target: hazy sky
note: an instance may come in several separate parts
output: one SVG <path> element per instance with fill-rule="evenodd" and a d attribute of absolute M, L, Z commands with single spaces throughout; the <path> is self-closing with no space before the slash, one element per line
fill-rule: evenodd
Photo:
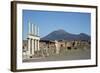
<path fill-rule="evenodd" d="M 30 21 L 32 23 L 37 25 L 38 26 L 39 26 L 40 33 L 40 37 L 46 36 L 48 34 L 55 30 L 62 29 L 66 31 L 67 32 L 75 34 L 85 33 L 89 35 L 90 35 L 90 31 L 91 19 L 91 15 L 90 13 L 86 13 L 72 12 L 64 12 L 48 11 L 39 11 L 27 10 L 23 10 L 23 17 L 22 15 L 23 19 L 23 39 L 25 39 L 27 34 L 28 34 L 28 22 Z"/>

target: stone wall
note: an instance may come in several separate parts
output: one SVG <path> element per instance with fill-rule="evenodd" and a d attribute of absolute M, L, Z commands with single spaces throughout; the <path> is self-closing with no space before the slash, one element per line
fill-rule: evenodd
<path fill-rule="evenodd" d="M 66 48 L 71 47 L 73 49 L 74 48 L 78 48 L 83 49 L 85 47 L 86 48 L 90 48 L 90 44 L 89 41 L 58 41 L 58 44 L 61 50 L 61 48 Z M 55 45 L 55 43 L 52 43 L 40 42 L 40 48 L 48 47 L 49 48 L 56 48 Z"/>
<path fill-rule="evenodd" d="M 61 40 L 63 41 L 59 40 L 61 41 L 55 41 L 57 42 L 53 41 L 52 42 L 50 41 L 40 41 L 39 44 L 40 54 L 39 55 L 43 57 L 44 56 L 51 56 L 55 54 L 61 54 L 59 53 L 65 49 L 67 50 L 78 49 L 85 49 L 83 50 L 88 49 L 92 48 L 90 47 L 91 43 L 88 41 L 67 41 Z M 27 48 L 27 41 L 25 42 L 24 40 L 23 45 L 23 51 L 25 52 L 26 50 L 26 53 L 28 49 Z"/>

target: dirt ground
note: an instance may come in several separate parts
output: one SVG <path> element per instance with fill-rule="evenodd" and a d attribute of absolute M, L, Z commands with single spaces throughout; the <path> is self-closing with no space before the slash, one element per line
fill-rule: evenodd
<path fill-rule="evenodd" d="M 23 62 L 38 62 L 51 61 L 58 61 L 71 60 L 80 60 L 91 59 L 91 49 L 81 49 L 77 48 L 79 49 L 62 49 L 59 54 L 52 53 L 55 51 L 49 50 L 49 55 L 47 56 L 34 57 L 30 59 L 24 59 Z"/>

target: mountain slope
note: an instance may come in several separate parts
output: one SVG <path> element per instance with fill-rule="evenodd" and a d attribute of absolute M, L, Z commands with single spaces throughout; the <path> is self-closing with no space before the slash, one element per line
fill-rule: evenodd
<path fill-rule="evenodd" d="M 90 40 L 90 36 L 86 35 L 88 34 L 83 33 L 77 34 L 79 35 L 69 33 L 64 30 L 60 29 L 61 30 L 57 30 L 52 32 L 46 36 L 40 39 L 43 40 Z"/>

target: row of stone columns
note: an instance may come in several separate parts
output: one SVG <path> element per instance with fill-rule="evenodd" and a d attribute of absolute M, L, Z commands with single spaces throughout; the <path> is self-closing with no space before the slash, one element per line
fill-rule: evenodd
<path fill-rule="evenodd" d="M 33 34 L 31 35 L 39 36 L 39 27 L 35 24 L 31 24 L 29 21 L 28 26 L 28 34 Z"/>
<path fill-rule="evenodd" d="M 35 55 L 35 51 L 36 52 L 40 51 L 39 44 L 39 40 L 35 39 L 28 38 L 28 55 Z"/>
<path fill-rule="evenodd" d="M 27 54 L 29 57 L 30 59 L 30 56 L 34 56 L 36 53 L 37 52 L 40 50 L 39 47 L 39 39 L 40 41 L 39 32 L 39 27 L 35 26 L 37 25 L 31 24 L 29 21 L 29 25 L 28 23 L 29 27 L 28 40 L 27 38 L 28 42 L 28 53 Z"/>

